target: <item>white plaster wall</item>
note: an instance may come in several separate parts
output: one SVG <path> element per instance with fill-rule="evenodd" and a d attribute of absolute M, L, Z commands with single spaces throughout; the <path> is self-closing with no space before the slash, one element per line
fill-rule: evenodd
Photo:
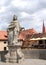
<path fill-rule="evenodd" d="M 7 40 L 5 44 L 4 42 L 6 41 L 0 41 L 0 51 L 4 51 L 4 47 L 6 47 L 6 50 L 8 50 L 8 46 L 7 48 L 8 44 Z"/>

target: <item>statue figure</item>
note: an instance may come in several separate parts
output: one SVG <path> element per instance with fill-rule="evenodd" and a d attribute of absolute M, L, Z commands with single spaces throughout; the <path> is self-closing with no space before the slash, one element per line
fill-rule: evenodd
<path fill-rule="evenodd" d="M 18 41 L 18 37 L 20 33 L 21 28 L 19 22 L 18 23 L 17 18 L 14 14 L 13 19 L 13 20 L 9 26 L 8 31 L 9 29 L 8 36 L 10 39 L 8 39 L 10 43 L 11 44 L 15 45 Z"/>
<path fill-rule="evenodd" d="M 18 40 L 19 36 L 19 35 L 22 30 L 22 28 L 21 28 L 16 16 L 14 14 L 13 19 L 13 20 L 10 24 L 7 30 L 8 34 L 8 49 L 9 47 L 8 57 L 9 57 L 7 61 L 14 62 L 19 62 L 20 58 L 23 59 L 24 57 L 23 53 L 21 51 L 21 45 L 22 45 L 20 41 L 18 41 L 19 39 Z"/>

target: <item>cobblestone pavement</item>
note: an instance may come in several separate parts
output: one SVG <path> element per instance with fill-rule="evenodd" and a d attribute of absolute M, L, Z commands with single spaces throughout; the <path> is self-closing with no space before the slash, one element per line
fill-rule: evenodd
<path fill-rule="evenodd" d="M 0 65 L 46 65 L 46 60 L 38 59 L 23 59 L 25 60 L 20 63 L 6 63 L 0 62 Z"/>

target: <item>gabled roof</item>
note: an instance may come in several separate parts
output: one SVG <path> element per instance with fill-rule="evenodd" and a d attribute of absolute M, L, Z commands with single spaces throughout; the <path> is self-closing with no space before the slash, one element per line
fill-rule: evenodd
<path fill-rule="evenodd" d="M 27 29 L 22 31 L 20 34 L 19 38 L 21 39 L 25 39 L 27 35 L 31 36 L 32 34 L 36 34 L 37 33 L 33 28 L 31 29 Z"/>
<path fill-rule="evenodd" d="M 46 37 L 46 33 L 37 33 L 39 34 L 35 34 L 31 37 L 34 38 L 39 38 Z"/>
<path fill-rule="evenodd" d="M 0 40 L 7 40 L 7 31 L 0 31 Z"/>

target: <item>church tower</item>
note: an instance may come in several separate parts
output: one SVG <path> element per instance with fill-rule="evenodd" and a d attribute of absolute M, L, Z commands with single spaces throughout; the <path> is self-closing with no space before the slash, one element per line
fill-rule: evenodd
<path fill-rule="evenodd" d="M 43 24 L 42 33 L 45 33 L 45 30 L 44 21 L 43 19 Z"/>

